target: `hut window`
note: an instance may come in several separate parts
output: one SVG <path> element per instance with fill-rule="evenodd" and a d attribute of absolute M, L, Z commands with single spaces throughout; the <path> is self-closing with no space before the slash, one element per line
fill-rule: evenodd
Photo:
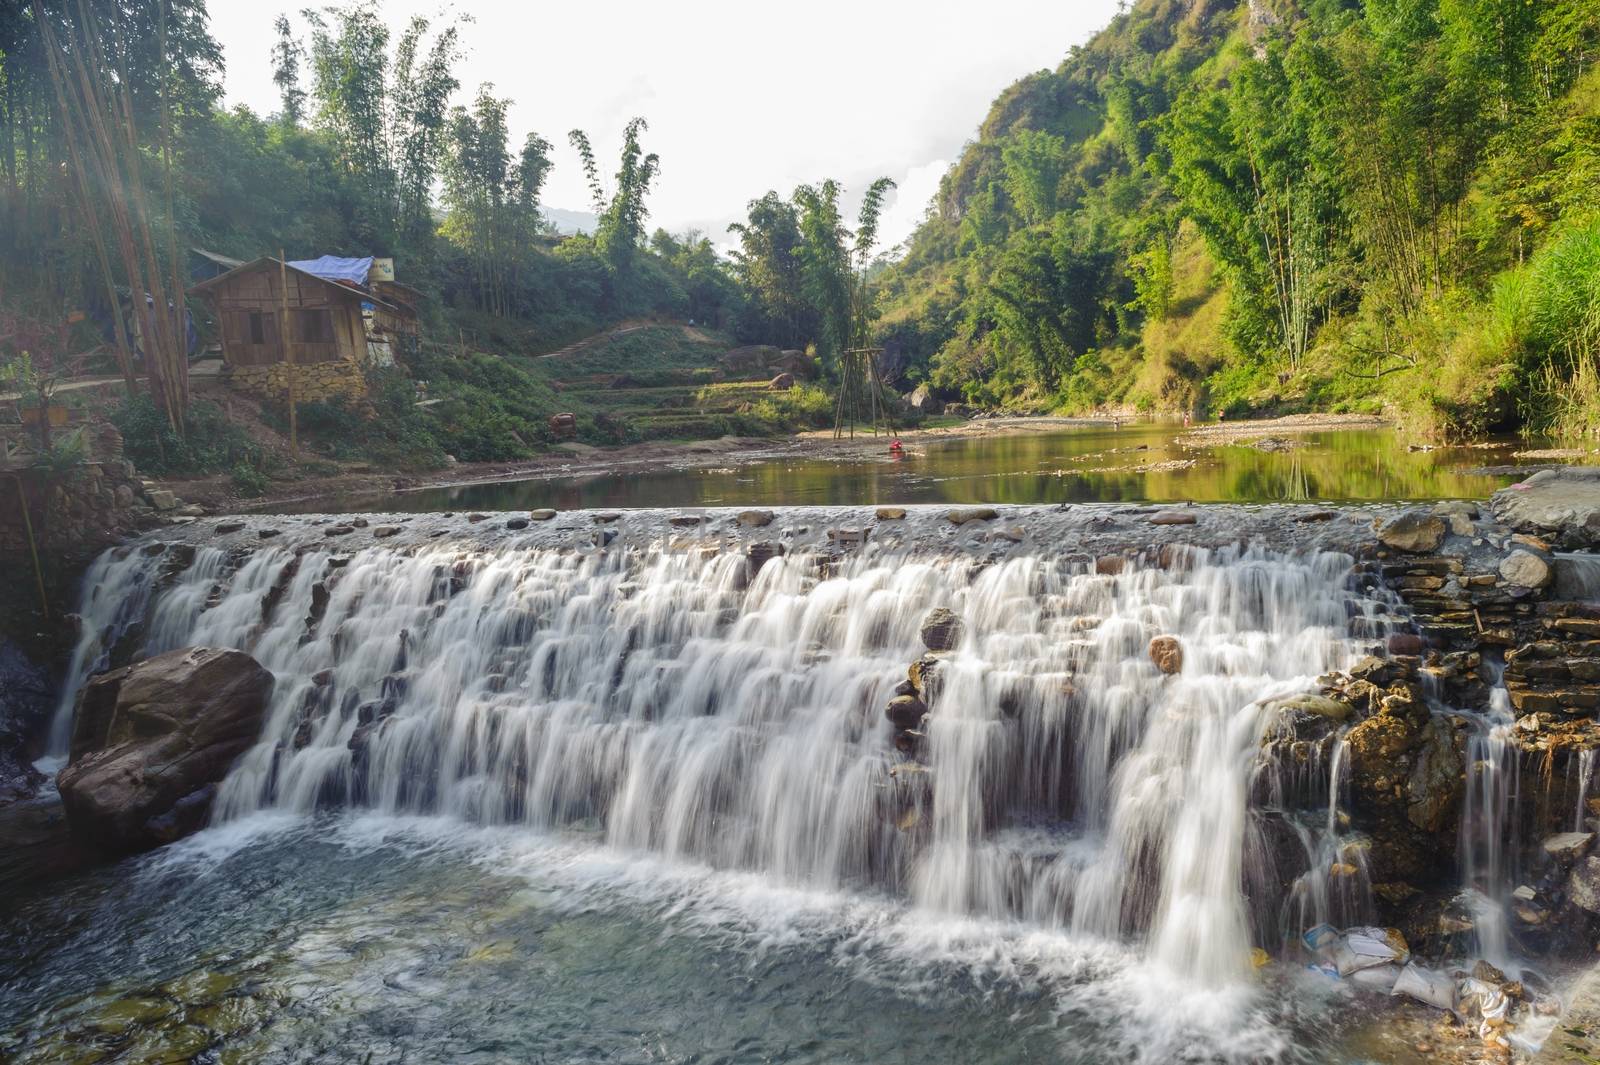
<path fill-rule="evenodd" d="M 332 315 L 328 309 L 316 309 L 298 311 L 300 341 L 307 343 L 332 343 L 334 339 Z"/>
<path fill-rule="evenodd" d="M 265 343 L 264 313 L 259 312 L 249 312 L 249 333 L 250 343 L 258 345 Z"/>

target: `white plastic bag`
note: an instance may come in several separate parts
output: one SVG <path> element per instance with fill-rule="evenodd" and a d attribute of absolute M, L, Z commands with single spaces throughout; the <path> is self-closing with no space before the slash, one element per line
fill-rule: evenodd
<path fill-rule="evenodd" d="M 1341 976 L 1345 978 L 1358 971 L 1383 965 L 1407 963 L 1410 953 L 1395 942 L 1395 938 L 1383 929 L 1364 927 L 1347 929 L 1333 945 L 1331 956 Z"/>
<path fill-rule="evenodd" d="M 1358 970 L 1350 975 L 1349 983 L 1371 990 L 1391 993 L 1402 971 L 1398 965 L 1388 964 Z"/>
<path fill-rule="evenodd" d="M 1391 995 L 1410 997 L 1417 1001 L 1441 1010 L 1452 1010 L 1455 1006 L 1456 982 L 1448 974 L 1432 971 L 1412 963 L 1405 966 L 1392 988 Z"/>

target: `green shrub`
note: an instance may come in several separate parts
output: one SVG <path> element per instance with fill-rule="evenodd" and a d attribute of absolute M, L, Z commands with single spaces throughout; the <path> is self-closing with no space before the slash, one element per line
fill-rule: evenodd
<path fill-rule="evenodd" d="M 157 476 L 224 472 L 243 460 L 258 465 L 265 459 L 263 450 L 215 404 L 202 400 L 191 403 L 184 435 L 180 437 L 172 428 L 167 417 L 148 396 L 141 395 L 125 400 L 110 416 L 123 437 L 125 454 L 144 473 Z"/>
<path fill-rule="evenodd" d="M 242 496 L 253 497 L 263 495 L 270 485 L 270 479 L 262 470 L 246 461 L 240 461 L 231 470 L 231 479 L 234 487 Z"/>

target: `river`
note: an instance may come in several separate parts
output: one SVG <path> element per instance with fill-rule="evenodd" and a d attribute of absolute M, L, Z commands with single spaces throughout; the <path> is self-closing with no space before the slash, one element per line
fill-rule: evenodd
<path fill-rule="evenodd" d="M 859 514 L 791 512 L 769 531 L 788 551 L 756 557 L 704 546 L 733 512 L 712 512 L 709 531 L 675 532 L 666 514 L 625 516 L 611 525 L 577 513 L 522 533 L 526 519 L 408 525 L 393 541 L 329 542 L 316 518 L 289 547 L 247 529 L 184 550 L 109 553 L 86 582 L 75 684 L 112 654 L 200 645 L 246 648 L 278 678 L 265 731 L 224 782 L 209 830 L 155 853 L 48 881 L 8 883 L 0 930 L 0 1055 L 21 1061 L 1082 1062 L 1338 1062 L 1412 1055 L 1354 988 L 1291 960 L 1305 926 L 1370 920 L 1370 894 L 1328 891 L 1316 864 L 1344 851 L 1335 765 L 1302 769 L 1262 763 L 1261 739 L 1272 700 L 1314 690 L 1318 674 L 1348 666 L 1400 619 L 1387 593 L 1359 584 L 1334 531 L 1367 526 L 1363 516 L 1296 526 L 1301 537 L 1107 565 L 1080 548 L 1141 515 L 1033 509 L 1006 514 L 998 535 L 915 514 L 903 539 L 887 524 L 859 548 L 816 549 L 823 524 L 858 522 Z M 932 607 L 951 607 L 964 622 L 919 726 L 897 732 L 883 712 L 923 649 L 919 626 Z M 1171 676 L 1154 667 L 1147 646 L 1160 633 L 1180 639 L 1184 661 Z M 1048 476 L 1032 468 L 975 473 L 961 493 Z M 1433 469 L 1390 495 L 1442 495 L 1454 474 Z M 1045 464 L 1054 440 L 983 441 Z M 1354 446 L 1350 484 L 1395 460 Z M 1253 801 L 1262 790 L 1304 800 L 1295 810 Z M 1280 772 L 1295 780 L 1263 790 L 1257 781 Z"/>

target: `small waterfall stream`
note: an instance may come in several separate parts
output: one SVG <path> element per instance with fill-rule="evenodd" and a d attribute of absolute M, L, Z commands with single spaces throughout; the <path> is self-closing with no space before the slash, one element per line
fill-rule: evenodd
<path fill-rule="evenodd" d="M 1245 887 L 1296 875 L 1266 863 L 1248 793 L 1271 701 L 1314 688 L 1314 679 L 1359 654 L 1349 618 L 1383 611 L 1351 590 L 1349 556 L 1198 551 L 1166 569 L 1135 564 L 1108 574 L 1081 560 L 1037 554 L 994 562 L 965 555 L 863 550 L 845 557 L 779 556 L 754 571 L 743 555 L 692 550 L 530 550 L 441 544 L 346 554 L 261 547 L 234 561 L 203 547 L 186 563 L 137 550 L 101 560 L 91 581 L 75 671 L 90 673 L 119 639 L 139 639 L 147 653 L 192 643 L 248 649 L 279 680 L 261 741 L 224 782 L 214 817 L 225 821 L 268 809 L 303 812 L 342 805 L 590 833 L 612 846 L 748 871 L 813 888 L 898 892 L 929 911 L 1032 923 L 1045 928 L 1147 944 L 1148 956 L 1182 978 L 1217 986 L 1247 974 L 1251 950 L 1290 918 L 1247 908 Z M 920 619 L 941 605 L 965 619 L 962 644 L 944 657 L 918 760 L 895 753 L 883 709 L 921 648 Z M 1325 825 L 1306 843 L 1313 868 L 1340 854 L 1336 752 Z M 1147 644 L 1163 633 L 1180 638 L 1183 666 L 1169 677 L 1153 666 Z M 1322 887 L 1293 903 L 1303 924 L 1344 911 Z"/>

